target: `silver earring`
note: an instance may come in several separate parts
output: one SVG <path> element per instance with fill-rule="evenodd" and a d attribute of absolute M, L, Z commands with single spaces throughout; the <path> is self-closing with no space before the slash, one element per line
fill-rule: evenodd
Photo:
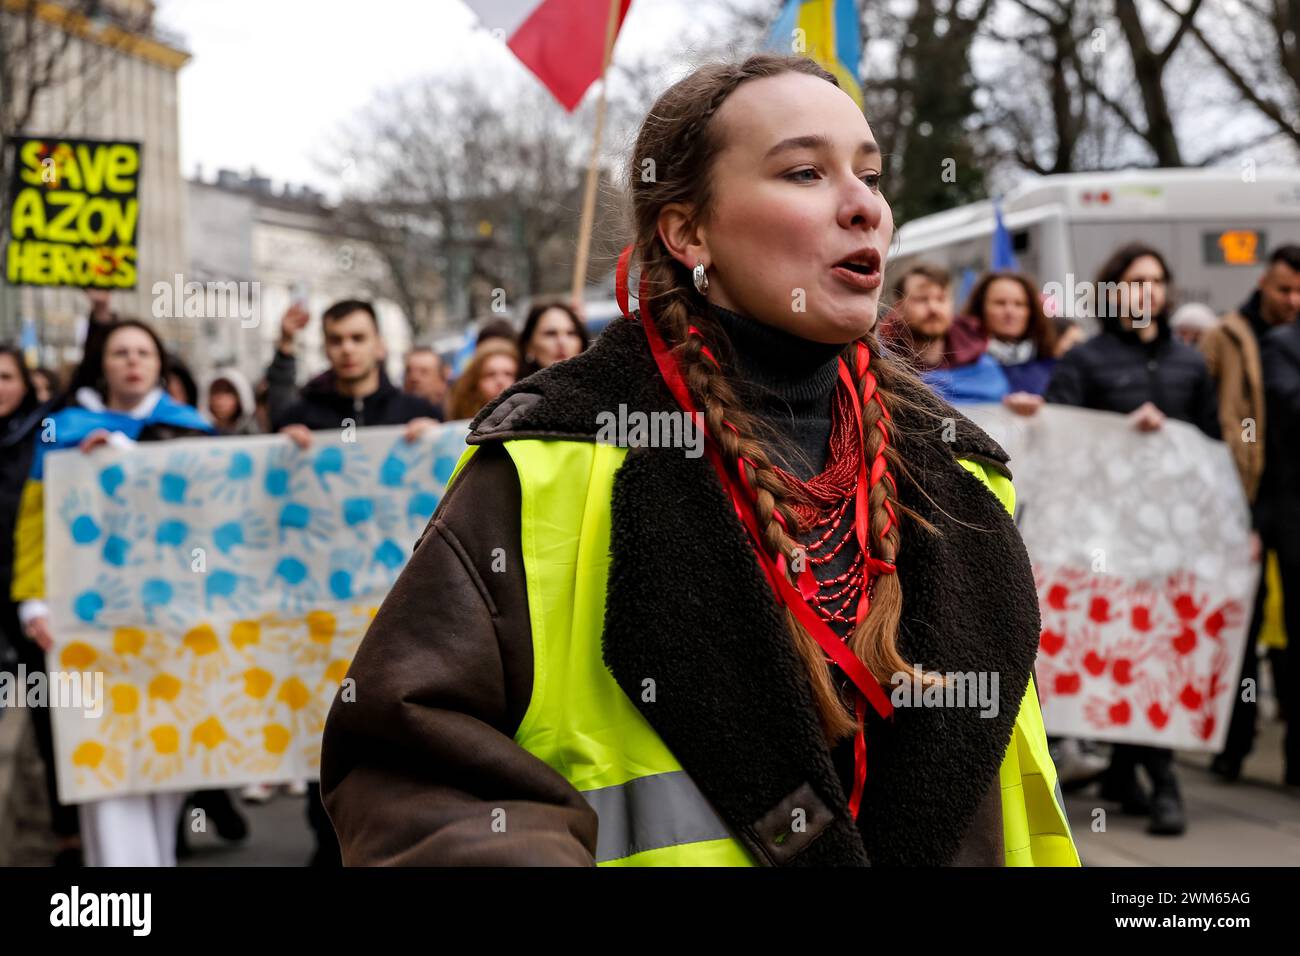
<path fill-rule="evenodd" d="M 706 293 L 709 285 L 709 281 L 705 272 L 705 266 L 701 263 L 697 262 L 693 270 L 692 276 L 694 285 L 697 291 L 702 295 Z"/>

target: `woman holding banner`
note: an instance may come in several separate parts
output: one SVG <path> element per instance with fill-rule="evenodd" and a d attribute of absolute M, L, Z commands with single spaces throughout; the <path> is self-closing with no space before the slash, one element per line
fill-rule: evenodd
<path fill-rule="evenodd" d="M 479 414 L 450 488 L 356 655 L 350 674 L 358 693 L 337 698 L 325 726 L 322 790 L 347 863 L 651 865 L 1077 865 L 1030 675 L 1039 637 L 1036 592 L 1027 556 L 1008 511 L 1014 495 L 1000 447 L 880 350 L 874 327 L 893 218 L 880 189 L 881 155 L 861 110 L 810 60 L 759 54 L 739 64 L 703 67 L 664 92 L 644 121 L 630 166 L 636 240 L 619 261 L 620 300 L 633 254 L 640 269 L 640 313 L 610 325 L 589 351 L 522 380 Z M 959 699 L 963 675 L 998 675 L 983 710 Z M 613 442 L 596 438 L 616 421 L 634 423 Z"/>
<path fill-rule="evenodd" d="M 105 335 L 94 386 L 78 388 L 69 405 L 53 415 L 36 446 L 30 474 L 23 489 L 17 522 L 12 592 L 25 635 L 49 655 L 55 642 L 45 601 L 45 539 L 43 480 L 46 454 L 56 449 L 78 447 L 87 453 L 103 445 L 128 446 L 137 441 L 157 440 L 196 434 L 210 434 L 212 429 L 195 408 L 173 401 L 163 390 L 164 349 L 156 333 L 144 322 L 128 319 L 115 323 Z M 157 793 L 109 797 L 80 805 L 80 823 L 86 864 L 92 866 L 174 866 L 177 821 L 184 793 Z"/>
<path fill-rule="evenodd" d="M 1155 248 L 1136 242 L 1119 247 L 1102 266 L 1097 279 L 1097 309 L 1103 332 L 1069 351 L 1056 366 L 1044 397 L 1047 401 L 1129 415 L 1134 427 L 1142 431 L 1158 431 L 1167 417 L 1193 424 L 1214 440 L 1220 438 L 1217 391 L 1201 353 L 1174 337 L 1170 323 L 1171 299 L 1168 289 L 1173 280 L 1164 257 Z M 1180 835 L 1186 830 L 1186 817 L 1173 764 L 1173 751 L 1167 748 L 1116 744 L 1101 783 L 1101 799 L 1119 803 L 1124 814 L 1149 815 L 1148 832 L 1160 835 Z M 1137 777 L 1137 766 L 1143 766 L 1152 784 L 1149 792 Z"/>

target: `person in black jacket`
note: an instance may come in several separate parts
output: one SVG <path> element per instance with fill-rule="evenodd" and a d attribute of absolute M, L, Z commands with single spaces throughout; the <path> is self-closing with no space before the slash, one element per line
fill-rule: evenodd
<path fill-rule="evenodd" d="M 277 416 L 273 413 L 273 429 L 290 436 L 301 448 L 311 444 L 310 430 L 340 428 L 350 421 L 355 427 L 407 424 L 406 438 L 411 441 L 438 421 L 438 408 L 427 400 L 403 392 L 391 383 L 383 368 L 384 349 L 374 308 L 369 303 L 358 300 L 344 300 L 331 306 L 322 316 L 326 353 L 332 368 L 307 383 L 300 392 L 298 400 Z"/>
<path fill-rule="evenodd" d="M 1044 397 L 1045 401 L 1127 414 L 1140 431 L 1156 431 L 1168 417 L 1194 425 L 1211 438 L 1220 439 L 1217 390 L 1202 354 L 1174 337 L 1169 323 L 1171 275 L 1163 255 L 1143 243 L 1130 243 L 1115 251 L 1102 267 L 1096 283 L 1096 309 L 1103 328 L 1099 335 L 1067 352 L 1056 365 Z M 1114 746 L 1112 760 L 1102 780 L 1102 798 L 1121 803 L 1123 812 L 1150 816 L 1149 833 L 1175 835 L 1185 832 L 1186 819 L 1169 749 L 1119 744 Z M 1153 789 L 1149 796 L 1135 774 L 1140 763 L 1151 778 Z"/>
<path fill-rule="evenodd" d="M 1300 323 L 1292 322 L 1270 331 L 1263 339 L 1261 352 L 1267 421 L 1265 465 L 1255 508 L 1256 526 L 1269 529 L 1277 551 L 1282 586 L 1285 627 L 1288 637 L 1282 671 L 1286 679 L 1277 681 L 1281 701 L 1287 720 L 1284 781 L 1288 786 L 1300 786 L 1300 702 L 1296 701 L 1295 675 L 1300 672 L 1300 450 L 1300 361 Z"/>
<path fill-rule="evenodd" d="M 384 349 L 373 305 L 359 300 L 343 300 L 329 307 L 322 316 L 326 353 L 332 368 L 308 382 L 300 392 L 298 400 L 278 416 L 272 407 L 273 429 L 290 437 L 301 449 L 312 445 L 311 430 L 343 428 L 350 421 L 355 427 L 406 424 L 405 440 L 414 441 L 426 430 L 438 423 L 439 409 L 424 398 L 402 392 L 390 382 L 383 368 Z M 338 842 L 321 802 L 319 783 L 310 783 L 308 790 L 308 818 L 318 840 L 311 865 L 336 867 L 342 863 Z M 282 361 L 283 349 L 278 352 L 275 361 Z"/>

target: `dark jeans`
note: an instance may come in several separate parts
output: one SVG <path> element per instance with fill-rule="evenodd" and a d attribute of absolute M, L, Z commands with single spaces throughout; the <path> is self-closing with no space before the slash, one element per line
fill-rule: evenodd
<path fill-rule="evenodd" d="M 1163 784 L 1172 784 L 1176 786 L 1176 779 L 1173 768 L 1173 759 L 1174 753 L 1172 749 L 1130 744 L 1114 744 L 1112 750 L 1111 762 L 1106 774 L 1117 779 L 1133 774 L 1138 766 L 1142 766 L 1147 772 L 1153 785 L 1158 788 Z"/>

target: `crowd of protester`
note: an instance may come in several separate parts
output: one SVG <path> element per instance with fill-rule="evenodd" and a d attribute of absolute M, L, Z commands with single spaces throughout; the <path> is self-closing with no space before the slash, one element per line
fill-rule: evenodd
<path fill-rule="evenodd" d="M 1101 267 L 1094 283 L 1098 333 L 1085 340 L 1077 322 L 1047 316 L 1047 301 L 1034 277 L 1012 271 L 990 272 L 974 283 L 962 313 L 955 313 L 951 274 L 937 264 L 916 263 L 894 279 L 895 306 L 886 319 L 885 341 L 910 357 L 925 381 L 953 403 L 1000 402 L 1021 415 L 1033 415 L 1047 402 L 1125 414 L 1136 430 L 1158 431 L 1167 419 L 1185 422 L 1228 445 L 1252 510 L 1252 547 L 1257 560 L 1271 555 L 1277 564 L 1286 634 L 1300 634 L 1300 339 L 1300 245 L 1282 245 L 1271 252 L 1247 301 L 1221 318 L 1202 303 L 1174 303 L 1174 278 L 1162 251 L 1140 242 L 1116 248 Z M 1055 741 L 1061 779 L 1079 784 L 1099 777 L 1101 799 L 1119 804 L 1122 813 L 1149 816 L 1149 832 L 1169 836 L 1185 832 L 1187 821 L 1170 749 L 1114 744 L 1107 765 L 1086 742 Z M 1258 710 L 1253 700 L 1238 694 L 1224 749 L 1210 766 L 1225 781 L 1236 781 L 1255 740 Z M 1298 714 L 1291 675 L 1297 672 L 1295 640 L 1269 656 L 1282 717 Z M 1258 677 L 1257 643 L 1263 622 L 1270 575 L 1260 574 L 1240 677 L 1253 682 Z M 1300 786 L 1300 722 L 1290 719 L 1284 743 L 1284 783 Z"/>
<path fill-rule="evenodd" d="M 481 329 L 475 349 L 458 377 L 453 377 L 450 359 L 424 344 L 406 353 L 401 387 L 391 382 L 385 369 L 386 353 L 373 305 L 357 298 L 336 302 L 320 315 L 327 369 L 299 385 L 297 334 L 312 320 L 305 307 L 294 303 L 282 318 L 274 358 L 255 387 L 238 367 L 219 367 L 200 384 L 180 356 L 168 352 L 150 324 L 112 312 L 108 293 L 92 292 L 81 361 L 64 373 L 29 366 L 21 349 L 0 345 L 0 642 L 0 668 L 23 666 L 28 676 L 44 672 L 53 641 L 44 596 L 44 537 L 41 483 L 44 454 L 61 447 L 93 448 L 183 437 L 284 434 L 300 447 L 310 447 L 313 430 L 390 425 L 404 425 L 406 440 L 414 440 L 440 421 L 468 419 L 518 379 L 578 353 L 588 345 L 588 334 L 576 311 L 559 302 L 534 306 L 520 332 L 507 320 L 494 320 Z M 167 865 L 188 853 L 183 808 L 202 808 L 220 838 L 237 842 L 248 837 L 248 824 L 225 790 L 115 797 L 69 806 L 59 802 L 50 710 L 31 707 L 36 745 L 43 765 L 57 865 Z M 288 792 L 307 797 L 307 816 L 317 840 L 311 863 L 324 866 L 340 864 L 337 842 L 320 802 L 318 784 L 290 783 Z M 244 801 L 259 802 L 270 798 L 273 788 L 256 784 L 240 792 Z M 38 441 L 38 432 L 52 420 L 54 441 Z"/>
<path fill-rule="evenodd" d="M 1134 242 L 1116 250 L 1099 271 L 1097 287 L 1117 290 L 1092 315 L 1101 328 L 1090 338 L 1074 319 L 1053 315 L 1036 278 L 1016 271 L 993 271 L 976 280 L 960 313 L 955 308 L 952 276 L 938 264 L 917 263 L 894 278 L 892 308 L 882 321 L 885 347 L 909 356 L 926 382 L 953 403 L 998 402 L 1025 416 L 1053 402 L 1120 413 L 1141 431 L 1160 430 L 1167 418 L 1187 422 L 1211 437 L 1227 439 L 1252 511 L 1259 554 L 1276 554 L 1290 634 L 1300 634 L 1300 331 L 1300 246 L 1282 246 L 1271 254 L 1248 301 L 1221 319 L 1203 304 L 1173 302 L 1173 279 L 1162 251 Z M 520 330 L 502 318 L 481 326 L 474 351 L 454 377 L 450 359 L 426 344 L 405 354 L 400 385 L 387 377 L 385 346 L 373 306 L 359 299 L 340 300 L 319 315 L 328 369 L 301 383 L 298 335 L 313 317 L 298 303 L 282 316 L 274 358 L 256 384 L 235 367 L 221 367 L 199 384 L 179 356 L 169 354 L 149 324 L 113 314 L 107 293 L 92 293 L 82 361 L 64 374 L 28 366 L 20 349 L 0 348 L 0 657 L 42 671 L 53 640 L 43 597 L 42 461 L 49 448 L 168 440 L 180 436 L 280 433 L 306 448 L 315 430 L 400 424 L 411 441 L 440 421 L 470 419 L 516 380 L 583 352 L 590 338 L 578 311 L 558 301 L 532 307 Z M 49 710 L 32 709 L 36 742 L 45 767 L 51 821 L 60 864 L 128 862 L 166 864 L 187 851 L 179 816 L 185 804 L 205 809 L 223 839 L 243 840 L 249 827 L 226 791 L 112 798 L 69 808 L 57 799 Z M 1100 779 L 1100 796 L 1128 813 L 1148 815 L 1152 832 L 1177 835 L 1187 826 L 1170 750 L 1116 744 L 1107 765 L 1088 742 L 1056 741 L 1064 780 Z M 1256 707 L 1239 703 L 1214 771 L 1228 781 L 1237 779 L 1255 738 Z M 318 785 L 298 783 L 290 791 L 306 795 L 319 865 L 338 865 L 339 848 L 320 802 Z M 1283 712 L 1298 715 L 1285 674 L 1295 672 L 1295 650 L 1270 658 Z M 1241 674 L 1257 676 L 1256 648 L 1268 584 L 1262 575 Z M 1299 726 L 1285 737 L 1286 783 L 1300 784 Z M 54 446 L 36 440 L 40 424 L 52 416 L 60 425 Z M 244 801 L 265 801 L 273 789 L 259 784 L 242 791 Z M 1246 420 L 1257 423 L 1258 440 L 1235 441 Z"/>

